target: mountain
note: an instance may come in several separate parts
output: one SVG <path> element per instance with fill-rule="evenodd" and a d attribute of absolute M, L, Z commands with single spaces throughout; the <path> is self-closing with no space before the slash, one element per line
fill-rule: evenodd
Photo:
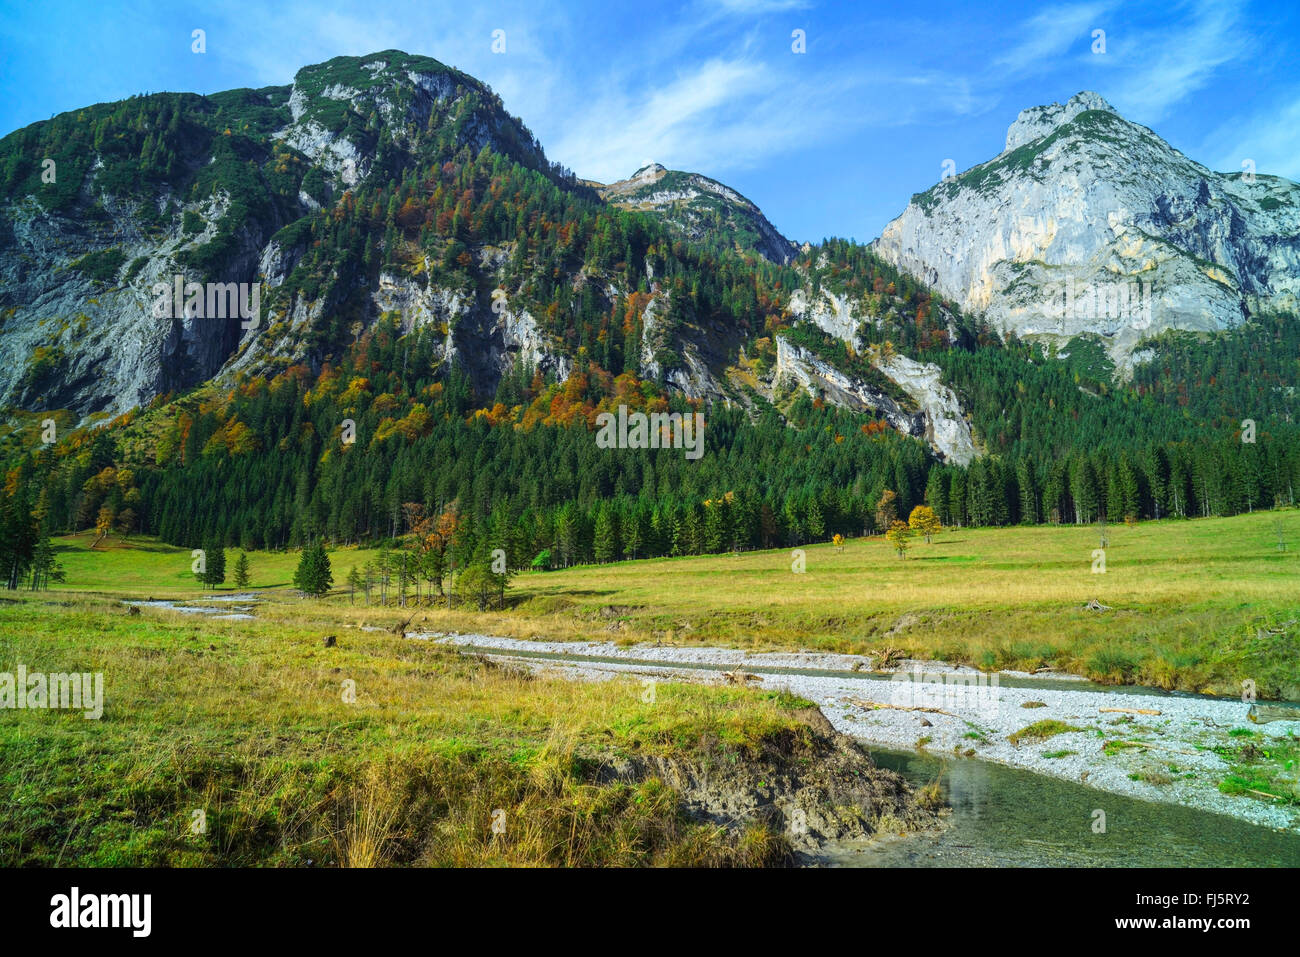
<path fill-rule="evenodd" d="M 303 67 L 290 85 L 212 95 L 162 94 L 86 108 L 16 132 L 0 141 L 0 346 L 0 405 L 33 410 L 69 409 L 81 421 L 110 418 L 211 381 L 226 390 L 242 376 L 272 374 L 299 364 L 319 373 L 384 316 L 396 317 L 402 333 L 431 337 L 436 377 L 462 376 L 475 398 L 487 403 L 510 375 L 527 369 L 562 382 L 592 362 L 606 372 L 631 374 L 691 400 L 738 403 L 754 411 L 775 396 L 781 375 L 801 379 L 796 351 L 784 348 L 778 327 L 801 306 L 789 293 L 817 274 L 749 199 L 711 178 L 650 165 L 618 184 L 589 184 L 548 161 L 536 140 L 485 85 L 437 61 L 391 50 Z M 207 315 L 202 303 L 170 293 L 177 283 L 254 284 L 261 293 L 253 321 Z M 919 396 L 919 406 L 893 421 L 903 433 L 935 437 L 934 413 L 958 404 Z M 763 326 L 775 332 L 762 377 L 737 371 Z M 49 184 L 39 175 L 44 157 L 54 158 L 58 176 Z M 155 316 L 160 291 L 183 308 Z M 898 297 L 890 322 L 902 324 L 909 293 Z M 856 345 L 856 328 L 835 332 Z M 866 409 L 887 415 L 885 402 Z"/>
<path fill-rule="evenodd" d="M 390 50 L 367 57 L 342 57 L 299 70 L 292 85 L 203 96 L 162 93 L 74 111 L 12 133 L 0 143 L 0 404 L 115 415 L 167 392 L 185 390 L 226 370 L 318 359 L 323 348 L 347 336 L 338 326 L 342 312 L 363 313 L 353 295 L 358 283 L 373 283 L 379 300 L 400 306 L 410 293 L 402 277 L 361 276 L 366 254 L 352 205 L 364 186 L 389 185 L 462 152 L 498 157 L 579 193 L 571 175 L 549 164 L 533 136 L 484 84 L 437 61 Z M 187 315 L 161 321 L 153 315 L 155 283 L 171 284 L 178 274 L 187 281 L 266 284 L 256 327 Z M 348 213 L 350 243 L 338 243 L 330 263 L 306 263 L 330 217 Z M 456 293 L 438 289 L 422 305 L 446 315 L 456 312 Z M 530 329 L 506 330 L 519 343 L 530 338 Z M 53 183 L 42 179 L 46 159 L 53 161 Z"/>
<path fill-rule="evenodd" d="M 739 251 L 753 251 L 776 263 L 785 264 L 794 259 L 799 247 L 779 233 L 755 204 L 727 186 L 700 174 L 669 170 L 655 162 L 638 170 L 628 179 L 606 185 L 593 184 L 604 199 L 622 208 L 653 213 L 668 223 L 682 236 L 694 242 L 734 246 Z"/>
<path fill-rule="evenodd" d="M 117 527 L 194 548 L 213 541 L 253 548 L 395 539 L 425 516 L 456 530 L 457 568 L 505 547 L 511 569 L 806 543 L 881 529 L 877 506 L 892 493 L 899 518 L 926 502 L 948 526 L 1225 514 L 1292 502 L 1300 481 L 1300 404 L 1294 386 L 1300 326 L 1285 309 L 1292 288 L 1294 188 L 1273 179 L 1247 184 L 1201 170 L 1091 97 L 1021 115 L 1003 157 L 920 196 L 874 247 L 834 238 L 793 250 L 747 199 L 708 178 L 649 166 L 621 184 L 589 184 L 555 163 L 485 85 L 432 59 L 386 51 L 302 68 L 291 85 L 202 96 L 164 93 L 74 110 L 0 139 L 0 513 L 0 544 L 26 562 L 38 532 Z M 1131 275 L 1151 278 L 1160 310 L 1144 328 L 1080 317 L 1034 333 L 1051 281 Z M 603 449 L 592 437 L 597 421 L 621 408 L 706 417 L 704 456 L 685 457 L 680 447 Z M 1110 355 L 1138 338 L 1146 361 L 1119 378 Z M 979 249 L 980 283 L 947 275 Z M 1048 351 L 1014 333 L 1064 340 Z M 1015 256 L 997 236 L 1010 216 Z M 1107 215 L 1121 189 L 1130 204 L 1125 214 Z M 217 310 L 230 292 L 247 314 Z M 1140 173 L 1159 159 L 1160 179 Z"/>
<path fill-rule="evenodd" d="M 1064 103 L 1023 110 L 1009 129 L 1001 154 L 917 195 L 873 244 L 885 259 L 1006 332 L 1063 343 L 1080 334 L 1100 334 L 1113 361 L 1127 370 L 1138 342 L 1165 329 L 1216 331 L 1232 328 L 1260 310 L 1294 309 L 1300 288 L 1300 185 L 1272 176 L 1216 173 L 1188 158 L 1150 130 L 1124 119 L 1099 94 L 1083 91 Z"/>

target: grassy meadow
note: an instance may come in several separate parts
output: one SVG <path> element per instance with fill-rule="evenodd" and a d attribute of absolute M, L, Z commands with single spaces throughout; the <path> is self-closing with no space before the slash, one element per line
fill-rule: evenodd
<path fill-rule="evenodd" d="M 915 538 L 904 560 L 881 537 L 805 546 L 805 572 L 794 574 L 790 549 L 616 563 L 516 575 L 501 611 L 442 606 L 417 609 L 427 626 L 521 637 L 719 644 L 756 649 L 800 648 L 857 653 L 882 652 L 1016 670 L 1059 669 L 1103 681 L 1235 695 L 1248 677 L 1265 697 L 1300 699 L 1300 510 L 1290 509 L 1232 517 L 1108 526 L 1104 573 L 1093 573 L 1096 527 L 1033 527 L 944 530 L 930 544 Z M 89 534 L 60 540 L 68 590 L 137 597 L 198 596 L 187 551 L 145 539 L 110 541 L 91 551 Z M 362 567 L 375 553 L 346 547 L 331 552 L 335 590 L 321 605 L 374 624 L 402 620 L 416 609 L 366 607 L 360 594 L 353 605 L 343 586 L 349 567 Z M 272 589 L 277 599 L 296 604 L 290 584 L 297 553 L 250 553 L 252 587 Z M 1082 607 L 1093 598 L 1112 610 L 1097 612 Z M 228 581 L 237 552 L 227 550 Z M 1277 548 L 1279 522 L 1286 550 Z"/>
<path fill-rule="evenodd" d="M 0 865 L 92 865 L 756 865 L 789 862 L 791 848 L 780 830 L 762 821 L 729 830 L 686 817 L 678 793 L 660 776 L 610 777 L 609 762 L 655 755 L 691 767 L 734 767 L 793 740 L 795 761 L 813 761 L 807 701 L 752 689 L 660 683 L 652 703 L 633 679 L 584 684 L 534 676 L 384 630 L 402 626 L 569 639 L 723 644 L 758 649 L 796 648 L 898 654 L 1028 670 L 1050 666 L 1096 678 L 1237 695 L 1242 677 L 1254 678 L 1262 696 L 1300 697 L 1300 511 L 1110 527 L 1105 574 L 1093 574 L 1096 528 L 955 529 L 913 544 L 904 560 L 881 538 L 805 547 L 805 572 L 793 573 L 791 550 L 652 560 L 519 574 L 500 609 L 421 604 L 377 606 L 344 591 L 347 570 L 374 557 L 370 551 L 344 548 L 331 552 L 336 589 L 324 599 L 301 599 L 290 585 L 297 553 L 250 553 L 252 587 L 260 592 L 252 620 L 221 619 L 157 607 L 127 608 L 122 598 L 199 598 L 188 551 L 143 538 L 92 545 L 91 535 L 69 536 L 56 543 L 68 581 L 47 592 L 0 595 L 0 670 L 104 672 L 107 703 L 100 721 L 61 711 L 6 710 L 0 726 Z M 497 809 L 504 811 L 504 834 L 491 828 Z M 344 701 L 343 682 L 354 682 L 355 702 Z M 202 832 L 192 830 L 197 808 L 205 812 Z M 1093 597 L 1111 610 L 1084 610 Z M 1277 521 L 1289 547 L 1277 548 Z M 227 550 L 228 578 L 238 552 Z"/>
<path fill-rule="evenodd" d="M 731 830 L 686 818 L 676 793 L 659 777 L 614 781 L 599 772 L 611 758 L 656 756 L 695 765 L 745 761 L 778 739 L 795 754 L 810 741 L 804 701 L 785 693 L 661 683 L 648 703 L 640 681 L 587 684 L 578 695 L 569 681 L 537 678 L 429 643 L 377 632 L 343 631 L 328 607 L 286 606 L 259 622 L 210 619 L 157 608 L 132 616 L 114 599 L 29 594 L 0 603 L 0 670 L 103 672 L 106 702 L 101 720 L 86 720 L 79 711 L 6 710 L 0 715 L 0 866 L 388 865 L 481 866 L 766 865 L 788 861 L 789 845 L 779 831 L 762 822 Z M 344 681 L 354 681 L 355 701 L 344 701 Z M 334 648 L 322 641 L 328 630 L 339 634 Z M 202 810 L 204 827 L 195 834 L 195 810 Z M 498 808 L 503 832 L 492 830 Z"/>

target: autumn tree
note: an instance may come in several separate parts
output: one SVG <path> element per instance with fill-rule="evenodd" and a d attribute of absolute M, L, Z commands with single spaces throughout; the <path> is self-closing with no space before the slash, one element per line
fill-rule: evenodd
<path fill-rule="evenodd" d="M 898 520 L 894 520 L 886 533 L 886 538 L 889 542 L 898 552 L 900 558 L 905 558 L 906 551 L 909 547 L 909 541 L 912 535 L 912 531 L 908 524 Z"/>
<path fill-rule="evenodd" d="M 100 508 L 96 520 L 96 538 L 90 548 L 95 548 L 113 529 L 116 519 L 114 510 L 110 506 L 106 505 Z"/>
<path fill-rule="evenodd" d="M 885 489 L 876 506 L 875 518 L 877 528 L 889 530 L 898 517 L 897 493 L 890 489 Z"/>
<path fill-rule="evenodd" d="M 932 537 L 943 529 L 932 508 L 926 505 L 918 505 L 912 511 L 908 520 L 908 525 L 913 532 L 923 536 L 927 544 L 931 543 Z"/>

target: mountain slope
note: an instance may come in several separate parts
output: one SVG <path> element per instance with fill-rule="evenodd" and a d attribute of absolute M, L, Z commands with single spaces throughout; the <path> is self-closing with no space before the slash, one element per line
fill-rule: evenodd
<path fill-rule="evenodd" d="M 638 170 L 628 179 L 606 185 L 595 184 L 602 198 L 623 208 L 653 213 L 667 222 L 682 235 L 692 241 L 734 246 L 738 251 L 751 250 L 776 263 L 787 264 L 797 252 L 797 246 L 780 234 L 753 202 L 723 184 L 699 174 L 668 170 L 659 164 L 650 164 Z"/>
<path fill-rule="evenodd" d="M 165 392 L 184 389 L 211 378 L 237 356 L 246 368 L 278 354 L 292 360 L 307 355 L 306 340 L 326 315 L 340 311 L 359 277 L 351 243 L 319 278 L 276 295 L 318 240 L 326 220 L 321 209 L 339 210 L 347 194 L 368 182 L 384 184 L 461 152 L 489 152 L 576 190 L 572 177 L 549 165 L 532 135 L 502 108 L 499 98 L 480 82 L 431 59 L 386 50 L 367 58 L 339 58 L 300 70 L 293 85 L 212 95 L 161 94 L 74 111 L 16 132 L 0 141 L 0 346 L 0 403 L 29 408 L 71 408 L 80 414 L 119 413 Z M 177 274 L 186 280 L 268 284 L 257 325 L 192 316 L 160 320 L 152 314 L 154 283 L 170 284 Z M 46 157 L 55 160 L 56 181 L 46 184 L 40 176 Z M 267 334 L 277 319 L 286 322 L 284 335 Z"/>
<path fill-rule="evenodd" d="M 1004 151 L 997 157 L 913 197 L 906 210 L 887 226 L 873 246 L 885 259 L 1007 331 L 1064 340 L 1085 332 L 1103 335 L 1112 358 L 1123 367 L 1140 339 L 1168 328 L 1209 331 L 1231 328 L 1259 309 L 1293 308 L 1300 289 L 1300 186 L 1275 177 L 1218 174 L 1189 159 L 1147 129 L 1125 120 L 1098 94 L 1083 91 L 1065 103 L 1024 110 L 1009 129 Z"/>

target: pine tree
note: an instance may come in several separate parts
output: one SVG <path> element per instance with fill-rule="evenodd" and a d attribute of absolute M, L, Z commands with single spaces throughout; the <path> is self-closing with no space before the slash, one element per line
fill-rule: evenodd
<path fill-rule="evenodd" d="M 233 571 L 234 575 L 234 584 L 237 589 L 243 589 L 249 586 L 251 580 L 248 556 L 242 549 L 236 560 Z"/>
<path fill-rule="evenodd" d="M 319 597 L 327 594 L 333 583 L 329 558 L 323 545 L 319 542 L 303 550 L 293 580 L 295 587 L 305 594 L 315 597 Z"/>
<path fill-rule="evenodd" d="M 209 539 L 204 549 L 205 555 L 205 571 L 199 578 L 206 587 L 213 589 L 224 583 L 226 578 L 224 548 L 219 539 Z"/>
<path fill-rule="evenodd" d="M 595 558 L 598 563 L 604 563 L 614 560 L 617 556 L 616 528 L 612 510 L 608 507 L 602 507 L 596 516 L 593 543 Z"/>

